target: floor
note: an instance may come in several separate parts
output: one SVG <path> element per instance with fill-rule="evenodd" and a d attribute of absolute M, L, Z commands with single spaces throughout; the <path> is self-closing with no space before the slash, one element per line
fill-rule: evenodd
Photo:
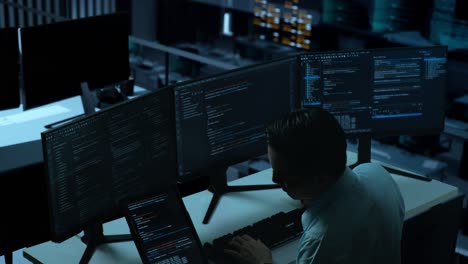
<path fill-rule="evenodd" d="M 433 178 L 451 185 L 457 186 L 468 198 L 468 180 L 459 177 L 458 173 L 459 159 L 461 155 L 461 142 L 453 141 L 450 150 L 432 157 L 428 157 L 411 153 L 395 146 L 372 141 L 372 156 L 379 159 L 383 162 L 398 166 L 410 170 L 424 174 L 429 174 Z M 268 164 L 265 164 L 265 156 L 260 162 L 248 163 L 242 163 L 237 166 L 233 166 L 228 173 L 230 180 L 234 179 L 247 173 L 246 167 L 256 170 L 265 169 Z M 457 252 L 468 257 L 468 236 L 464 235 L 460 232 L 457 244 Z M 26 264 L 31 263 L 22 257 L 22 250 L 19 250 L 14 253 L 13 263 L 18 264 Z M 356 149 L 356 145 L 350 142 L 349 149 Z M 0 257 L 0 264 L 5 264 L 4 257 Z"/>

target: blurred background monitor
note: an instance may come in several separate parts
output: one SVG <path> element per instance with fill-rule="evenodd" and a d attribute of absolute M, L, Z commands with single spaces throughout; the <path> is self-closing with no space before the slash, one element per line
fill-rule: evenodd
<path fill-rule="evenodd" d="M 430 29 L 430 23 L 434 7 L 434 0 L 417 1 L 395 0 L 373 0 L 373 8 L 371 11 L 371 21 L 372 31 L 377 32 L 409 31 L 415 31 L 420 32 L 422 36 L 428 36 Z"/>
<path fill-rule="evenodd" d="M 323 0 L 323 19 L 322 21 L 327 24 L 340 25 L 346 28 L 351 29 L 360 29 L 367 30 L 370 28 L 369 19 L 369 11 L 370 5 L 369 0 Z"/>
<path fill-rule="evenodd" d="M 430 40 L 435 43 L 446 45 L 451 49 L 468 49 L 468 17 L 467 13 L 468 7 L 468 2 L 465 0 L 435 0 L 434 7 L 434 11 L 431 22 Z"/>
<path fill-rule="evenodd" d="M 19 107 L 20 103 L 20 94 L 19 71 L 19 61 L 18 38 L 17 28 L 0 28 L 0 99 L 0 110 Z"/>
<path fill-rule="evenodd" d="M 313 27 L 315 24 L 317 14 L 316 9 L 318 6 L 317 1 L 297 0 L 269 0 L 265 1 L 255 1 L 253 7 L 253 32 L 256 39 L 264 40 L 295 48 L 307 50 L 311 49 L 311 39 L 313 32 Z"/>
<path fill-rule="evenodd" d="M 130 74 L 128 40 L 129 28 L 129 16 L 125 13 L 120 14 L 114 14 L 71 20 L 21 29 L 21 40 L 25 101 L 24 108 L 28 109 L 81 94 L 80 83 L 86 81 L 91 89 L 100 88 L 104 86 L 128 79 Z"/>

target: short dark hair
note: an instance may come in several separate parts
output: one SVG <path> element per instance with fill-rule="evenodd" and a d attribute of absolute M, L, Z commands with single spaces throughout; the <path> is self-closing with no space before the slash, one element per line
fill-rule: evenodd
<path fill-rule="evenodd" d="M 291 170 L 300 171 L 309 171 L 314 174 L 327 175 L 338 178 L 344 172 L 346 164 L 346 140 L 344 131 L 334 116 L 322 108 L 317 107 L 313 107 L 305 110 L 294 111 L 284 118 L 273 121 L 266 127 L 266 136 L 268 145 L 285 158 L 288 166 Z"/>

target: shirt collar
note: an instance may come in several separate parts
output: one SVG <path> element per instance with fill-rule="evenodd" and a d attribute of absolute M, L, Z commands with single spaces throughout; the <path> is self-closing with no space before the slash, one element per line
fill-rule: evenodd
<path fill-rule="evenodd" d="M 345 171 L 333 185 L 326 191 L 322 194 L 320 196 L 312 205 L 308 207 L 302 216 L 302 223 L 304 230 L 316 217 L 322 209 L 335 200 L 344 192 L 351 186 L 355 179 L 354 175 L 355 175 L 353 171 L 347 167 L 346 167 Z"/>

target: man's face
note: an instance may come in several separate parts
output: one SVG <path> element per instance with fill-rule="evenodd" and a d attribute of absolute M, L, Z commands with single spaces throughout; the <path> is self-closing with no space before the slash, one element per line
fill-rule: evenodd
<path fill-rule="evenodd" d="M 291 198 L 299 200 L 303 198 L 304 194 L 304 183 L 301 179 L 300 175 L 295 175 L 291 174 L 287 167 L 286 160 L 283 156 L 268 145 L 268 156 L 273 170 L 272 179 L 273 182 L 279 184 L 282 188 Z"/>

